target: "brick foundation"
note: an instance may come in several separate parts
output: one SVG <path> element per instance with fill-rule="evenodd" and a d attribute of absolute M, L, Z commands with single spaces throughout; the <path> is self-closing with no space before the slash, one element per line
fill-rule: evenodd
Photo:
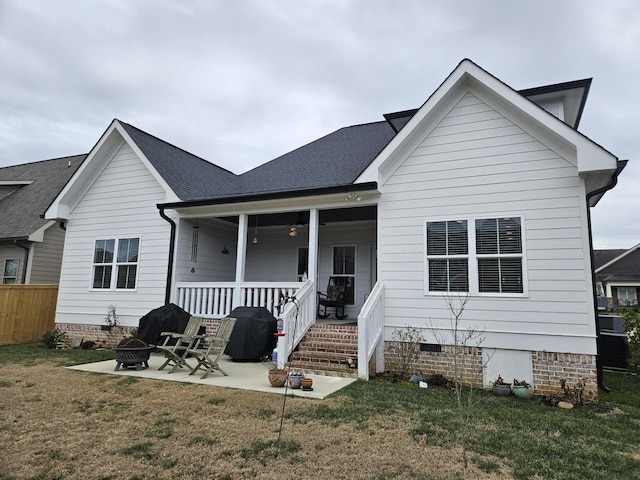
<path fill-rule="evenodd" d="M 63 331 L 66 335 L 63 342 L 69 347 L 75 337 L 82 337 L 83 342 L 91 341 L 95 342 L 97 347 L 112 347 L 118 344 L 122 339 L 130 336 L 137 327 L 120 326 L 108 331 L 102 330 L 103 326 L 98 325 L 63 323 L 56 323 L 56 329 Z M 206 328 L 206 335 L 215 335 L 218 329 L 220 323 L 220 319 L 205 319 L 203 324 Z"/>
<path fill-rule="evenodd" d="M 63 342 L 70 347 L 75 337 L 82 337 L 83 342 L 95 342 L 97 347 L 112 347 L 118 344 L 124 338 L 128 337 L 136 327 L 121 326 L 112 328 L 110 331 L 102 330 L 103 326 L 98 325 L 63 323 L 57 323 L 55 327 L 66 334 Z"/>
<path fill-rule="evenodd" d="M 440 374 L 448 378 L 454 378 L 454 346 L 442 345 L 442 351 L 437 353 L 435 352 L 418 352 L 418 358 L 410 364 L 409 371 L 412 373 L 420 372 L 426 376 L 433 374 Z M 475 387 L 482 387 L 483 378 L 482 375 L 482 349 L 475 347 L 461 347 L 462 356 L 460 364 L 463 382 L 469 382 Z M 385 342 L 385 364 L 386 368 L 392 371 L 396 370 L 399 362 L 398 347 L 400 342 Z"/>
<path fill-rule="evenodd" d="M 557 394 L 561 389 L 560 384 L 561 380 L 566 380 L 568 386 L 574 387 L 580 382 L 584 383 L 586 398 L 597 398 L 597 380 L 596 359 L 594 355 L 535 351 L 531 352 L 533 377 L 532 381 L 536 394 Z M 433 352 L 419 352 L 417 360 L 410 363 L 410 372 L 420 372 L 424 375 L 441 374 L 448 378 L 454 378 L 454 368 L 453 364 L 454 346 L 442 345 L 442 351 L 437 353 Z M 475 388 L 483 388 L 482 361 L 482 348 L 476 347 L 461 347 L 464 354 L 460 363 L 463 381 L 471 383 Z M 394 371 L 398 364 L 398 342 L 385 342 L 385 365 L 388 370 Z"/>
<path fill-rule="evenodd" d="M 573 387 L 580 382 L 585 383 L 585 391 L 593 398 L 597 398 L 597 379 L 596 356 L 592 355 L 549 352 L 538 352 L 532 352 L 533 382 L 537 394 L 556 394 L 560 389 L 560 383 L 563 379 L 567 381 L 567 385 Z"/>

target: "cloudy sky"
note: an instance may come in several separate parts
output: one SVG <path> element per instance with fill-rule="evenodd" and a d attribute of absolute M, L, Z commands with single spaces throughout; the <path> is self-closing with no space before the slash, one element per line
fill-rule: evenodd
<path fill-rule="evenodd" d="M 579 130 L 622 159 L 631 159 L 615 190 L 607 194 L 593 211 L 595 248 L 627 248 L 640 243 L 640 4 L 637 0 L 574 1 L 346 0 L 135 0 L 0 0 L 0 167 L 88 152 L 114 117 L 121 119 L 238 174 L 344 126 L 382 120 L 382 114 L 420 106 L 462 59 L 468 57 L 515 89 L 594 77 Z"/>

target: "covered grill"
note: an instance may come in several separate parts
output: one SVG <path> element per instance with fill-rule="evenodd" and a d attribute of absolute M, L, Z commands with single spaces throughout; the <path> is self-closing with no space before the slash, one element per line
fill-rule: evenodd
<path fill-rule="evenodd" d="M 228 315 L 237 319 L 233 332 L 224 353 L 230 356 L 233 360 L 240 361 L 259 361 L 264 357 L 271 354 L 277 343 L 277 337 L 274 335 L 277 331 L 277 320 L 265 307 L 237 307 Z"/>
<path fill-rule="evenodd" d="M 175 304 L 166 304 L 149 312 L 141 318 L 139 322 L 137 338 L 150 344 L 161 345 L 165 339 L 159 334 L 162 332 L 175 332 L 179 333 L 183 332 L 190 318 L 190 314 Z"/>

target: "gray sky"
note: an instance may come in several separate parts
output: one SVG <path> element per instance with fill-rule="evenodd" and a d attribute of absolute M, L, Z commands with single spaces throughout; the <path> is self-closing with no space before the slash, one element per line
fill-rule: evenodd
<path fill-rule="evenodd" d="M 640 61 L 640 2 L 611 0 L 546 1 L 304 0 L 254 1 L 190 0 L 0 0 L 0 166 L 89 152 L 114 117 L 120 119 L 238 174 L 344 126 L 382 120 L 382 114 L 420 106 L 463 58 L 469 58 L 515 89 L 520 89 L 590 77 L 594 79 L 579 130 L 623 160 L 631 159 L 615 190 L 607 194 L 592 212 L 595 248 L 628 248 L 640 242 Z"/>

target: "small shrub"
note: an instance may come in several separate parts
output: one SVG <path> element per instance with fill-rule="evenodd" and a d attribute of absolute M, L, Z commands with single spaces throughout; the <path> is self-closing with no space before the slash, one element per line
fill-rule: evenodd
<path fill-rule="evenodd" d="M 119 319 L 117 314 L 115 305 L 109 305 L 107 308 L 107 314 L 104 318 L 106 325 L 112 328 L 116 328 L 120 326 Z"/>
<path fill-rule="evenodd" d="M 626 309 L 620 311 L 621 316 L 625 319 L 625 326 L 624 328 L 627 335 L 626 339 L 629 350 L 629 359 L 628 357 L 629 370 L 635 373 L 640 373 L 640 313 Z"/>
<path fill-rule="evenodd" d="M 420 343 L 425 340 L 419 328 L 406 325 L 405 327 L 395 329 L 392 333 L 392 338 L 397 344 L 396 358 L 391 361 L 392 367 L 399 376 L 404 379 L 410 371 L 411 366 L 418 358 L 420 351 Z"/>
<path fill-rule="evenodd" d="M 47 347 L 51 349 L 55 349 L 58 343 L 63 341 L 64 337 L 65 337 L 65 333 L 57 329 L 56 329 L 45 332 L 42 338 L 43 342 Z"/>
<path fill-rule="evenodd" d="M 452 386 L 452 382 L 445 377 L 441 374 L 433 374 L 426 377 L 425 382 L 431 387 L 448 387 Z"/>

